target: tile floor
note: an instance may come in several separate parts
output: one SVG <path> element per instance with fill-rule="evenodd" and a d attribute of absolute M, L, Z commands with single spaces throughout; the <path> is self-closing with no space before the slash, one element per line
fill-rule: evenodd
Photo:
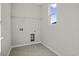
<path fill-rule="evenodd" d="M 36 44 L 25 46 L 13 48 L 10 53 L 10 56 L 58 56 L 53 52 L 51 51 L 40 43 L 38 44 Z"/>

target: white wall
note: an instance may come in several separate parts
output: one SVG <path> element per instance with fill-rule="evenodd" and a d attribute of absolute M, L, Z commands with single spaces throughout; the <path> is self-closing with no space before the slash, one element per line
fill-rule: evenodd
<path fill-rule="evenodd" d="M 1 54 L 1 13 L 0 15 L 0 56 Z M 1 3 L 0 5 L 0 14 L 1 12 Z"/>
<path fill-rule="evenodd" d="M 64 55 L 79 55 L 79 4 L 57 4 L 57 24 L 52 24 L 52 26 L 49 22 L 48 17 L 48 5 L 46 4 L 42 6 L 42 14 L 41 29 L 41 38 L 42 42 L 58 52 L 59 54 Z"/>
<path fill-rule="evenodd" d="M 33 4 L 23 3 L 16 3 L 12 4 L 12 16 L 23 17 L 29 17 L 36 18 L 40 18 L 40 5 Z"/>
<path fill-rule="evenodd" d="M 23 45 L 28 44 L 32 44 L 30 41 L 30 35 L 31 33 L 35 33 L 36 35 L 35 42 L 32 43 L 39 42 L 40 40 L 40 6 L 39 5 L 31 4 L 22 4 L 18 3 L 20 4 L 12 4 L 12 46 Z M 22 32 L 18 30 L 20 29 L 18 28 L 23 28 L 24 30 Z M 34 32 L 35 29 L 36 32 Z"/>
<path fill-rule="evenodd" d="M 4 56 L 8 55 L 9 53 L 11 41 L 11 25 L 10 21 L 11 23 L 10 14 L 11 16 L 10 12 L 10 8 L 11 10 L 10 4 L 6 3 L 2 3 L 1 6 L 1 22 L 2 20 L 1 25 L 1 37 L 5 37 L 3 38 L 5 39 L 1 40 L 1 55 Z"/>

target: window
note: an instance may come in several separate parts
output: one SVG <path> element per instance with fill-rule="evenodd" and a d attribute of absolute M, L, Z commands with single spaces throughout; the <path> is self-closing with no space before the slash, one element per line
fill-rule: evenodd
<path fill-rule="evenodd" d="M 50 20 L 51 25 L 52 24 L 56 24 L 56 11 L 57 7 L 56 9 L 56 4 L 50 4 L 49 7 L 48 12 Z"/>

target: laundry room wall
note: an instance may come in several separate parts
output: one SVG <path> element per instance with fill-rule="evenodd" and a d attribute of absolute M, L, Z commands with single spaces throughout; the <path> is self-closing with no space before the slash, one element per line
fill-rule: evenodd
<path fill-rule="evenodd" d="M 12 22 L 12 46 L 25 45 L 27 45 L 40 42 L 40 5 L 34 4 L 26 4 L 22 3 L 24 4 L 20 3 L 18 4 L 16 3 L 14 4 L 12 4 L 12 16 L 11 14 Z M 31 34 L 34 33 L 35 35 L 35 41 L 33 42 L 29 41 L 31 40 L 30 34 Z M 23 31 L 20 31 L 21 28 Z"/>
<path fill-rule="evenodd" d="M 75 54 L 76 56 L 79 55 L 79 4 L 75 4 L 71 3 L 73 4 L 67 4 L 69 3 L 65 4 L 59 3 L 61 4 L 57 4 L 57 23 L 55 24 L 50 24 L 49 20 L 50 22 L 50 19 L 48 17 L 48 4 L 43 4 L 42 9 L 42 13 L 41 28 L 41 40 L 43 44 L 50 48 L 53 52 L 57 53 L 57 55 L 71 56 L 69 55 L 73 56 L 72 55 L 74 56 Z"/>
<path fill-rule="evenodd" d="M 0 56 L 1 54 L 1 13 L 0 15 Z M 1 12 L 1 3 L 0 5 L 0 14 Z"/>
<path fill-rule="evenodd" d="M 1 41 L 1 54 L 2 56 L 6 56 L 9 55 L 11 48 L 10 49 L 11 43 L 11 4 L 7 3 L 1 3 L 1 37 L 3 37 L 3 39 Z"/>

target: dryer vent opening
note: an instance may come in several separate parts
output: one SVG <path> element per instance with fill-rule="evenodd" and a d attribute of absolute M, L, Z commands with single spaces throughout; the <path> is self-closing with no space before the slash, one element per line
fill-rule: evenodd
<path fill-rule="evenodd" d="M 33 33 L 29 35 L 31 36 L 31 42 L 35 41 L 35 34 Z"/>

